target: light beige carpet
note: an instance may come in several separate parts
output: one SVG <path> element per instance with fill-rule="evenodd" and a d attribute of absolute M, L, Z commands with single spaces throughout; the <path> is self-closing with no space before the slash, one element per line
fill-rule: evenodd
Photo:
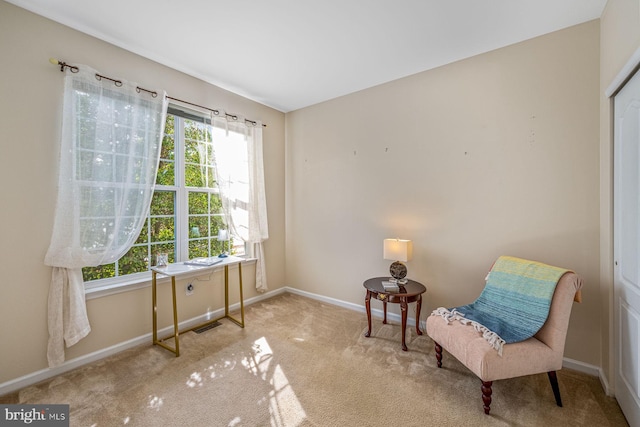
<path fill-rule="evenodd" d="M 0 403 L 69 403 L 71 426 L 455 426 L 626 426 L 626 422 L 615 400 L 605 396 L 597 378 L 567 370 L 558 373 L 564 408 L 557 407 L 546 374 L 494 382 L 491 416 L 483 413 L 479 379 L 445 352 L 442 370 L 436 367 L 432 341 L 426 335 L 418 336 L 413 328 L 407 328 L 408 353 L 400 349 L 400 326 L 396 324 L 382 325 L 380 319 L 373 319 L 372 338 L 363 337 L 367 327 L 366 315 L 292 294 L 284 294 L 247 307 L 245 330 L 223 319 L 222 325 L 201 334 L 185 333 L 181 339 L 181 357 L 177 358 L 164 349 L 148 345 L 138 347 L 0 398 Z"/>

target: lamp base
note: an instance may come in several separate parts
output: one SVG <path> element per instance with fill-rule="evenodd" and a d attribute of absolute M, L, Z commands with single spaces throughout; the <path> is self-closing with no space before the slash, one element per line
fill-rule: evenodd
<path fill-rule="evenodd" d="M 395 282 L 399 284 L 406 284 L 408 279 L 405 279 L 407 273 L 407 269 L 405 265 L 399 261 L 395 261 L 397 262 L 392 263 L 390 267 L 390 274 Z"/>

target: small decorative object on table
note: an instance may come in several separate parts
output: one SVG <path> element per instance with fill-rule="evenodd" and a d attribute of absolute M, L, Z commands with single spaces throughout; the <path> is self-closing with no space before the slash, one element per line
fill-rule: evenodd
<path fill-rule="evenodd" d="M 168 264 L 168 254 L 166 253 L 158 253 L 156 256 L 156 266 L 159 267 L 166 267 Z"/>
<path fill-rule="evenodd" d="M 198 257 L 200 258 L 195 258 L 184 262 L 185 265 L 202 266 L 211 266 L 222 262 L 224 260 L 218 257 Z"/>
<path fill-rule="evenodd" d="M 394 292 L 395 292 L 399 291 L 399 287 L 397 282 L 387 281 L 382 281 L 382 284 L 385 291 Z"/>

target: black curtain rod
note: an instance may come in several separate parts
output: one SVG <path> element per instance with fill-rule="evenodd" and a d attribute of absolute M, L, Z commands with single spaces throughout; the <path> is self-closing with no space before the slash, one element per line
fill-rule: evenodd
<path fill-rule="evenodd" d="M 200 105 L 187 101 L 172 97 L 167 95 L 166 98 L 171 100 L 189 105 L 199 108 L 207 110 L 211 112 L 215 115 L 219 115 L 221 111 Z M 233 120 L 237 120 L 239 116 L 233 114 L 225 113 L 226 116 L 232 118 Z M 245 119 L 245 122 L 252 124 L 253 126 L 258 125 L 256 121 Z M 267 127 L 266 123 L 261 125 L 264 127 Z"/>
<path fill-rule="evenodd" d="M 77 73 L 80 69 L 76 66 L 70 65 L 65 62 L 52 58 L 48 60 L 54 65 L 60 65 L 60 71 L 63 72 L 66 67 L 73 73 Z M 200 108 L 210 111 L 215 115 L 219 115 L 221 111 L 203 106 L 166 95 L 166 98 L 174 101 L 179 102 Z M 96 73 L 95 76 L 98 81 L 105 79 L 113 82 L 115 86 L 120 87 L 123 85 L 122 81 L 102 75 Z M 156 91 L 152 91 L 141 87 L 136 87 L 137 92 L 143 91 L 149 93 L 154 99 L 158 95 Z M 237 115 L 225 113 L 225 116 L 237 121 L 238 117 Z M 245 119 L 245 122 L 254 126 L 258 125 L 256 121 Z M 267 127 L 266 123 L 261 126 Z"/>

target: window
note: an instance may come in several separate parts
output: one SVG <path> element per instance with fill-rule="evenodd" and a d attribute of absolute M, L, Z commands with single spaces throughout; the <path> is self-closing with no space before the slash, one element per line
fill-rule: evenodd
<path fill-rule="evenodd" d="M 229 232 L 229 241 L 218 241 L 218 230 L 227 230 L 227 221 L 219 194 L 214 158 L 214 142 L 222 144 L 217 150 L 232 150 L 234 165 L 219 165 L 221 170 L 235 169 L 234 176 L 240 176 L 240 180 L 246 180 L 246 191 L 248 195 L 248 159 L 244 135 L 218 126 L 213 126 L 207 119 L 170 107 L 167 116 L 162 147 L 156 180 L 156 185 L 146 223 L 132 248 L 119 260 L 112 264 L 83 268 L 84 282 L 91 282 L 90 287 L 121 281 L 124 276 L 133 279 L 144 276 L 154 264 L 158 253 L 167 253 L 169 262 L 173 262 L 200 257 L 214 256 L 224 252 L 240 256 L 245 255 L 245 245 L 241 235 L 248 228 L 248 216 L 246 203 L 241 202 L 248 197 L 238 197 L 229 210 L 234 219 L 235 228 Z"/>

